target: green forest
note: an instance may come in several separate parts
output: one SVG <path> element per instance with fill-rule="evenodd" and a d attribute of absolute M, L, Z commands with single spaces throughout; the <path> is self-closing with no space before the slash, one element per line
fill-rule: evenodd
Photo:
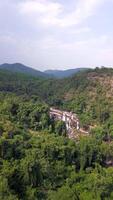
<path fill-rule="evenodd" d="M 113 200 L 113 69 L 102 67 L 104 68 L 97 68 L 78 73 L 68 78 L 61 79 L 42 77 L 35 77 L 21 73 L 11 72 L 7 70 L 0 70 L 0 200 Z M 49 111 L 50 107 L 73 112 L 77 114 L 80 120 L 80 126 L 89 130 L 89 136 L 81 136 L 76 140 L 72 140 L 68 138 L 66 130 L 65 123 L 61 121 L 56 121 L 50 118 Z"/>

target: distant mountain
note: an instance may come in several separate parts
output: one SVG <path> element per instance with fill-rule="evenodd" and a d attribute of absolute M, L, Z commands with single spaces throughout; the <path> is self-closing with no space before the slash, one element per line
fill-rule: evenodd
<path fill-rule="evenodd" d="M 46 77 L 50 77 L 49 74 L 47 74 L 45 73 L 34 69 L 19 63 L 10 64 L 6 63 L 5 63 L 1 65 L 0 64 L 0 69 L 7 70 L 13 72 L 23 73 L 29 75 L 37 77 L 37 76 Z"/>
<path fill-rule="evenodd" d="M 89 68 L 78 68 L 74 69 L 62 70 L 47 70 L 43 72 L 45 73 L 52 76 L 52 75 L 57 78 L 63 78 L 71 76 L 81 71 L 84 71 L 88 69 Z"/>
<path fill-rule="evenodd" d="M 20 63 L 16 63 L 12 64 L 5 63 L 1 65 L 0 64 L 0 69 L 7 70 L 11 72 L 13 72 L 24 73 L 24 74 L 36 77 L 41 76 L 39 77 L 44 77 L 51 78 L 49 77 L 60 78 L 65 78 L 73 75 L 81 71 L 84 71 L 88 69 L 86 68 L 78 68 L 74 69 L 62 70 L 47 70 L 43 72 L 30 67 L 24 65 Z"/>

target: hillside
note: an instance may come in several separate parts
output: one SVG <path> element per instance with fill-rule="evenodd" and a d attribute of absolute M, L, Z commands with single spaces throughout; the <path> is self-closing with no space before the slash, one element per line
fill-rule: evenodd
<path fill-rule="evenodd" d="M 70 110 L 75 112 L 80 116 L 82 124 L 97 124 L 104 123 L 111 119 L 113 116 L 113 88 L 112 90 L 113 84 L 113 69 L 109 69 L 105 68 L 99 69 L 98 68 L 94 70 L 89 70 L 85 72 L 81 73 L 78 74 L 70 78 L 65 79 L 61 81 L 60 86 L 59 92 L 55 92 L 61 96 L 58 96 L 58 97 L 62 103 L 62 104 L 58 104 L 64 109 Z"/>
<path fill-rule="evenodd" d="M 99 69 L 98 68 L 94 70 L 88 70 L 84 72 L 80 72 L 77 74 L 71 77 L 63 79 L 51 79 L 35 78 L 17 73 L 13 74 L 5 71 L 0 70 L 0 91 L 8 92 L 13 93 L 20 95 L 27 95 L 30 99 L 34 95 L 41 99 L 45 102 L 51 106 L 74 112 L 78 114 L 81 120 L 82 125 L 90 125 L 101 124 L 106 121 L 110 120 L 113 114 L 113 88 L 112 90 L 113 82 L 113 69 L 109 69 L 105 68 Z"/>
<path fill-rule="evenodd" d="M 86 68 L 75 68 L 75 69 L 61 70 L 47 70 L 43 72 L 49 75 L 52 75 L 57 78 L 65 78 L 73 75 L 81 71 L 84 71 L 88 69 Z"/>
<path fill-rule="evenodd" d="M 78 73 L 74 76 L 63 79 L 48 79 L 41 77 L 35 77 L 21 73 L 13 72 L 1 69 L 0 72 L 0 184 L 0 199 L 5 200 L 62 200 L 66 199 L 71 200 L 73 199 L 78 200 L 113 200 L 113 88 L 113 69 L 101 68 L 103 69 L 96 68 L 96 69 Z M 69 139 L 67 133 L 66 124 L 62 121 L 50 117 L 50 106 L 57 108 L 61 110 L 72 111 L 78 115 L 82 127 L 89 130 L 89 135 L 79 135 L 79 139 Z M 75 134 L 79 134 L 76 129 Z"/>
<path fill-rule="evenodd" d="M 0 65 L 0 69 L 5 70 L 7 70 L 11 72 L 23 73 L 24 74 L 36 77 L 41 76 L 39 77 L 51 78 L 49 77 L 58 78 L 64 78 L 69 77 L 81 71 L 84 71 L 88 69 L 86 68 L 80 68 L 65 70 L 47 70 L 43 72 L 35 69 L 28 66 L 26 66 L 20 63 L 16 63 L 12 64 L 5 63 Z"/>
<path fill-rule="evenodd" d="M 44 77 L 48 77 L 50 76 L 45 73 L 37 70 L 36 70 L 32 68 L 19 63 L 10 64 L 6 63 L 5 63 L 1 65 L 0 64 L 0 69 L 7 70 L 13 72 L 15 72 L 27 74 L 35 77 L 39 76 Z"/>

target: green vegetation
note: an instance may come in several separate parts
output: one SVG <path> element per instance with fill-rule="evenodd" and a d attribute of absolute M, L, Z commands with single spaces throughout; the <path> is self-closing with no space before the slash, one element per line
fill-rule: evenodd
<path fill-rule="evenodd" d="M 17 73 L 12 73 L 4 70 L 0 70 L 0 200 L 74 200 L 113 200 L 113 113 L 113 93 L 112 89 L 113 79 L 113 70 L 104 68 L 100 69 L 96 68 L 95 70 L 89 70 L 86 72 L 79 73 L 73 77 L 60 80 L 52 79 L 36 78 Z M 81 122 L 81 126 L 90 128 L 90 135 L 86 137 L 81 137 L 78 141 L 69 140 L 66 135 L 66 128 L 64 123 L 60 121 L 55 121 L 49 117 L 49 108 L 50 106 L 73 111 L 77 113 Z"/>

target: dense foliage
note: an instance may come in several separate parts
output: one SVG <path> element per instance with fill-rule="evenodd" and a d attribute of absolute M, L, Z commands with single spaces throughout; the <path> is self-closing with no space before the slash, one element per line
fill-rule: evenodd
<path fill-rule="evenodd" d="M 113 104 L 112 91 L 113 69 L 99 69 L 97 68 L 63 80 L 36 78 L 1 70 L 0 75 L 0 161 L 0 200 L 66 200 L 113 200 L 113 195 L 113 138 Z M 76 141 L 70 140 L 67 138 L 65 125 L 63 122 L 50 119 L 49 112 L 49 106 L 55 106 L 62 109 L 71 110 L 77 113 L 80 118 L 82 126 L 91 126 L 90 132 L 90 136 L 82 137 Z"/>
<path fill-rule="evenodd" d="M 81 124 L 84 125 L 88 124 L 89 125 L 102 124 L 111 119 L 113 114 L 113 92 L 112 88 L 113 76 L 113 69 L 102 68 L 102 69 L 97 68 L 94 70 L 90 70 L 76 74 L 76 75 L 69 78 L 59 80 L 55 79 L 36 78 L 28 76 L 24 74 L 11 73 L 11 72 L 0 70 L 0 91 L 10 93 L 14 93 L 17 95 L 23 95 L 27 98 L 31 99 L 32 95 L 41 101 L 46 102 L 48 105 L 76 112 L 79 116 L 81 120 Z"/>

